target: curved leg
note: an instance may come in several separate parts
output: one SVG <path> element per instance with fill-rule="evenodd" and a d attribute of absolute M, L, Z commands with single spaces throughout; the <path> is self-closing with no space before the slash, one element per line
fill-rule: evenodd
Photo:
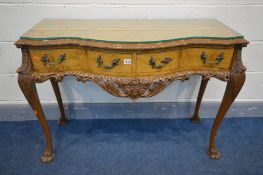
<path fill-rule="evenodd" d="M 59 120 L 58 121 L 59 124 L 62 125 L 68 122 L 68 120 L 65 116 L 64 108 L 62 100 L 61 95 L 58 84 L 58 82 L 56 82 L 54 78 L 51 78 L 50 80 L 57 100 L 60 112 L 61 115 Z"/>
<path fill-rule="evenodd" d="M 215 139 L 218 128 L 231 104 L 232 104 L 239 93 L 245 81 L 245 72 L 239 72 L 241 73 L 237 73 L 232 76 L 231 77 L 227 84 L 226 90 L 220 107 L 215 120 L 211 131 L 209 147 L 208 152 L 209 156 L 213 159 L 219 159 L 220 157 L 220 152 L 217 150 L 215 142 Z"/>
<path fill-rule="evenodd" d="M 41 161 L 45 163 L 50 162 L 54 157 L 54 155 L 52 147 L 52 139 L 50 130 L 46 119 L 41 106 L 37 92 L 35 84 L 32 79 L 29 75 L 25 75 L 19 74 L 18 77 L 18 83 L 22 91 L 28 102 L 32 108 L 40 123 L 44 131 L 45 137 L 46 138 L 47 146 L 42 156 L 41 157 Z"/>
<path fill-rule="evenodd" d="M 201 103 L 206 87 L 209 80 L 209 78 L 204 78 L 206 77 L 202 76 L 201 84 L 200 87 L 197 100 L 195 108 L 195 111 L 193 117 L 191 119 L 192 122 L 195 123 L 200 123 L 199 111 Z"/>

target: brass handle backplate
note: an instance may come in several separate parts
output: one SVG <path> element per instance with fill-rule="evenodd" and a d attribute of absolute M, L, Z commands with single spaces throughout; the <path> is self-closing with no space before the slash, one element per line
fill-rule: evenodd
<path fill-rule="evenodd" d="M 63 54 L 58 57 L 56 61 L 51 62 L 46 54 L 42 56 L 41 60 L 44 65 L 56 65 L 62 63 L 66 58 L 66 54 Z"/>
<path fill-rule="evenodd" d="M 170 63 L 173 59 L 171 58 L 164 58 L 160 63 L 162 64 L 156 65 L 156 62 L 154 58 L 152 56 L 149 61 L 149 65 L 153 66 L 152 67 L 152 69 L 158 69 L 162 68 L 166 65 Z"/>
<path fill-rule="evenodd" d="M 112 60 L 112 61 L 111 65 L 104 65 L 104 64 L 103 60 L 101 56 L 98 56 L 96 61 L 98 65 L 98 67 L 101 67 L 105 69 L 112 69 L 116 66 L 119 65 L 120 59 L 116 59 Z"/>
<path fill-rule="evenodd" d="M 210 61 L 208 62 L 208 55 L 204 52 L 202 52 L 201 55 L 201 59 L 204 65 L 205 64 L 207 63 L 211 65 L 215 65 L 216 63 L 216 65 L 220 63 L 224 58 L 224 53 L 221 53 L 217 56 L 216 61 Z"/>

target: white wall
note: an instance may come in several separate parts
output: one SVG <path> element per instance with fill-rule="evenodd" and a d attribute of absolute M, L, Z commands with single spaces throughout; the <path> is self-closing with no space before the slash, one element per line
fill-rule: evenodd
<path fill-rule="evenodd" d="M 244 51 L 243 60 L 248 69 L 247 74 L 247 80 L 238 98 L 239 101 L 263 101 L 263 0 L 198 0 L 121 0 L 20 0 L 0 0 L 0 103 L 25 103 L 25 99 L 18 88 L 16 70 L 20 66 L 21 60 L 21 55 L 20 50 L 15 47 L 13 43 L 25 32 L 35 24 L 45 18 L 85 18 L 89 19 L 102 18 L 144 18 L 148 19 L 157 18 L 214 18 L 218 19 L 244 35 L 251 43 Z M 65 79 L 61 86 L 63 99 L 70 102 L 130 102 L 127 99 L 116 98 L 108 94 L 92 83 L 82 84 L 70 77 Z M 175 101 L 190 101 L 195 99 L 196 97 L 200 79 L 196 76 L 188 82 L 176 82 L 154 98 L 144 99 L 138 101 L 162 101 L 166 102 Z M 226 83 L 213 79 L 209 83 L 204 100 L 219 100 L 222 98 Z M 48 82 L 38 85 L 40 97 L 43 102 L 54 102 L 55 99 L 49 81 Z"/>

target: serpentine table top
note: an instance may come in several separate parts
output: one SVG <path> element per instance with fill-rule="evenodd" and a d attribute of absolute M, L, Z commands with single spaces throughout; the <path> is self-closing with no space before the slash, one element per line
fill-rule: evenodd
<path fill-rule="evenodd" d="M 62 81 L 64 76 L 70 75 L 75 76 L 78 81 L 92 81 L 114 96 L 123 97 L 128 97 L 134 100 L 141 97 L 152 97 L 160 92 L 175 80 L 186 80 L 192 75 L 202 75 L 202 80 L 192 121 L 196 123 L 200 122 L 199 110 L 204 92 L 209 79 L 213 77 L 223 81 L 227 81 L 226 91 L 211 131 L 208 153 L 211 158 L 218 159 L 220 154 L 216 147 L 215 138 L 218 128 L 228 109 L 237 96 L 245 81 L 245 68 L 242 63 L 241 54 L 243 47 L 247 46 L 248 42 L 242 35 L 215 19 L 158 19 L 150 20 L 122 19 L 114 20 L 58 19 L 44 19 L 21 37 L 15 44 L 22 50 L 22 64 L 18 71 L 18 82 L 21 89 L 43 127 L 48 146 L 40 159 L 44 162 L 50 162 L 54 157 L 51 135 L 48 125 L 39 100 L 35 84 L 50 80 L 58 102 L 61 115 L 59 121 L 62 125 L 67 122 L 59 89 L 58 82 Z"/>
<path fill-rule="evenodd" d="M 243 38 L 243 36 L 216 20 L 206 19 L 192 19 L 184 20 L 180 19 L 164 20 L 76 20 L 64 19 L 66 20 L 56 19 L 45 19 L 22 36 L 21 39 L 38 40 L 72 39 L 88 40 L 119 43 L 140 43 L 163 42 L 197 38 L 220 39 L 230 39 Z"/>

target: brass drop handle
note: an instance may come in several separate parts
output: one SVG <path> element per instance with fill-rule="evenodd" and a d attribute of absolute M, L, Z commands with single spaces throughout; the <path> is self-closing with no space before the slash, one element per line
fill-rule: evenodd
<path fill-rule="evenodd" d="M 153 66 L 152 67 L 152 69 L 158 69 L 162 68 L 166 65 L 170 63 L 173 59 L 171 58 L 164 58 L 161 62 L 161 64 L 157 65 L 156 66 L 156 62 L 154 58 L 152 56 L 149 61 L 149 65 Z"/>
<path fill-rule="evenodd" d="M 224 58 L 224 53 L 221 53 L 217 56 L 216 61 L 209 61 L 208 64 L 212 65 L 219 64 Z M 202 52 L 201 55 L 201 59 L 204 65 L 205 64 L 206 64 L 208 59 L 208 55 L 204 52 Z"/>
<path fill-rule="evenodd" d="M 66 58 L 66 54 L 62 54 L 58 57 L 56 61 L 51 62 L 48 57 L 46 53 L 45 55 L 42 56 L 41 60 L 44 65 L 44 66 L 49 65 L 54 65 L 62 63 Z"/>
<path fill-rule="evenodd" d="M 98 65 L 98 67 L 101 67 L 107 69 L 112 69 L 116 66 L 119 65 L 120 59 L 116 59 L 112 60 L 112 61 L 111 65 L 104 65 L 103 60 L 101 56 L 98 56 L 96 61 Z"/>

